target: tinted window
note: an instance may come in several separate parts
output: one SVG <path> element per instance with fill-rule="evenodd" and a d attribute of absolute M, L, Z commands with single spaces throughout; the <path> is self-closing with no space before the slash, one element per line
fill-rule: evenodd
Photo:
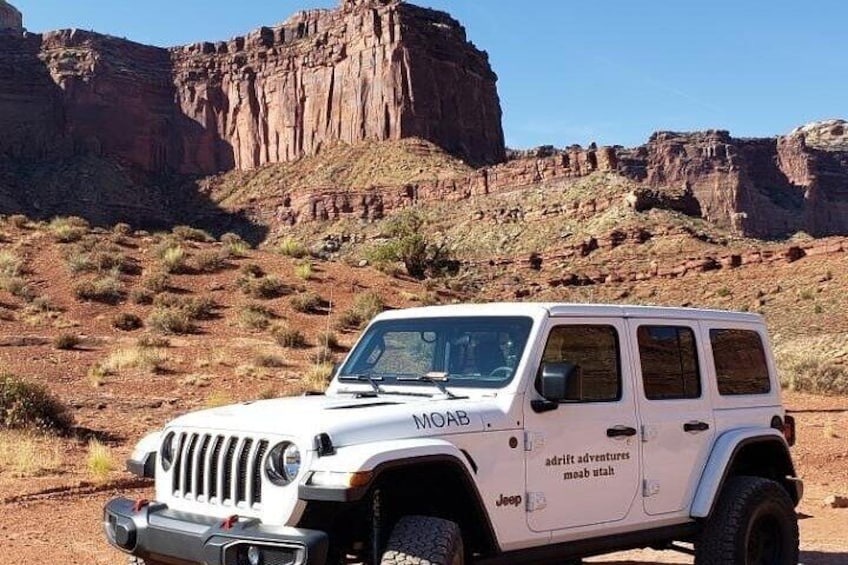
<path fill-rule="evenodd" d="M 693 330 L 687 327 L 665 326 L 640 326 L 637 332 L 645 395 L 650 400 L 697 398 L 701 396 L 701 389 L 695 337 Z"/>
<path fill-rule="evenodd" d="M 577 370 L 573 378 L 569 383 L 569 401 L 581 402 L 615 401 L 621 398 L 621 376 L 618 335 L 614 327 L 608 326 L 580 325 L 556 326 L 550 333 L 543 356 L 543 363 L 558 363 L 567 362 L 577 366 Z"/>
<path fill-rule="evenodd" d="M 714 329 L 709 332 L 716 372 L 719 394 L 727 395 L 765 394 L 770 392 L 770 380 L 764 347 L 759 334 L 755 331 L 731 329 Z"/>

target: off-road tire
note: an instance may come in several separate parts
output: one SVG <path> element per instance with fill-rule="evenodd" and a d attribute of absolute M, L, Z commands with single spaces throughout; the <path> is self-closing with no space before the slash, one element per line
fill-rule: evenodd
<path fill-rule="evenodd" d="M 381 565 L 411 565 L 415 564 L 444 565 L 465 565 L 464 548 L 460 528 L 456 523 L 438 518 L 419 516 L 407 516 L 400 519 L 394 527 L 381 559 Z"/>
<path fill-rule="evenodd" d="M 740 476 L 730 478 L 726 484 L 715 508 L 696 544 L 695 565 L 797 565 L 799 556 L 799 529 L 793 503 L 785 489 L 777 482 L 759 477 Z"/>

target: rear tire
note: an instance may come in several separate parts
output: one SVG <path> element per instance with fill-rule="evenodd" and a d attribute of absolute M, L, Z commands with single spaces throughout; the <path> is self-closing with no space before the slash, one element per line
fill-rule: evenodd
<path fill-rule="evenodd" d="M 433 565 L 465 565 L 464 548 L 460 528 L 456 523 L 438 518 L 419 516 L 407 516 L 400 519 L 393 530 L 381 559 L 381 565 L 408 565 L 422 563 Z"/>
<path fill-rule="evenodd" d="M 792 501 L 784 488 L 774 481 L 758 477 L 738 476 L 729 479 L 722 492 L 718 502 L 696 545 L 695 565 L 797 565 L 799 556 L 799 535 L 797 518 Z"/>

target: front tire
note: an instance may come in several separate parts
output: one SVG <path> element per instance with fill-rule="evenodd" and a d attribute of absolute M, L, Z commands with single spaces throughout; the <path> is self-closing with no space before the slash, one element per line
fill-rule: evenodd
<path fill-rule="evenodd" d="M 409 565 L 415 563 L 427 563 L 431 565 L 464 565 L 465 561 L 463 542 L 460 529 L 456 523 L 438 518 L 419 516 L 407 516 L 400 519 L 393 530 L 381 559 L 381 565 Z"/>
<path fill-rule="evenodd" d="M 799 535 L 797 518 L 792 501 L 784 488 L 774 481 L 758 477 L 738 476 L 729 479 L 710 518 L 707 522 L 696 546 L 695 565 L 797 565 L 799 556 Z"/>

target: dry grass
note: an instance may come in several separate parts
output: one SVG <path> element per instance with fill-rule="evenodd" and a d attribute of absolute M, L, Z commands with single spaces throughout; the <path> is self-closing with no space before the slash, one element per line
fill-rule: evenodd
<path fill-rule="evenodd" d="M 0 436 L 0 475 L 8 475 L 15 478 L 29 478 L 53 474 L 58 472 L 63 465 L 65 448 L 60 440 L 47 436 L 25 431 L 1 431 Z"/>
<path fill-rule="evenodd" d="M 307 261 L 300 264 L 295 267 L 295 276 L 304 281 L 307 281 L 311 279 L 314 273 L 313 267 L 311 263 Z"/>
<path fill-rule="evenodd" d="M 68 333 L 63 333 L 56 336 L 53 340 L 53 347 L 58 350 L 73 350 L 80 344 L 81 340 L 77 335 Z"/>
<path fill-rule="evenodd" d="M 307 345 L 307 341 L 304 335 L 300 330 L 283 325 L 277 325 L 272 330 L 272 335 L 276 341 L 281 347 L 293 349 L 305 347 Z"/>
<path fill-rule="evenodd" d="M 117 350 L 113 352 L 99 364 L 100 369 L 104 375 L 116 375 L 128 370 L 137 370 L 150 373 L 160 373 L 165 369 L 165 365 L 169 358 L 168 352 L 161 348 L 136 346 Z"/>
<path fill-rule="evenodd" d="M 110 448 L 95 439 L 91 439 L 88 445 L 88 451 L 86 461 L 86 465 L 90 475 L 98 482 L 104 482 L 115 468 L 115 465 Z"/>
<path fill-rule="evenodd" d="M 264 330 L 269 328 L 272 321 L 276 316 L 272 310 L 260 304 L 254 303 L 243 305 L 239 310 L 237 323 L 241 328 L 252 330 Z"/>
<path fill-rule="evenodd" d="M 290 299 L 290 306 L 296 311 L 302 313 L 316 313 L 324 302 L 322 298 L 315 293 L 310 291 L 301 293 L 294 296 Z"/>
<path fill-rule="evenodd" d="M 788 344 L 783 344 L 777 348 L 776 358 L 783 386 L 794 391 L 830 395 L 848 395 L 848 336 L 841 334 L 834 336 L 821 336 L 814 338 L 800 339 Z"/>
<path fill-rule="evenodd" d="M 334 367 L 332 363 L 325 362 L 314 364 L 307 370 L 304 376 L 304 383 L 311 391 L 321 392 L 325 391 L 333 375 Z"/>
<path fill-rule="evenodd" d="M 225 392 L 221 391 L 213 391 L 207 398 L 205 404 L 206 408 L 216 408 L 230 405 L 235 402 L 231 396 Z"/>
<path fill-rule="evenodd" d="M 298 259 L 306 257 L 309 253 L 305 245 L 295 238 L 287 237 L 278 242 L 276 249 L 278 253 L 285 256 Z"/>

